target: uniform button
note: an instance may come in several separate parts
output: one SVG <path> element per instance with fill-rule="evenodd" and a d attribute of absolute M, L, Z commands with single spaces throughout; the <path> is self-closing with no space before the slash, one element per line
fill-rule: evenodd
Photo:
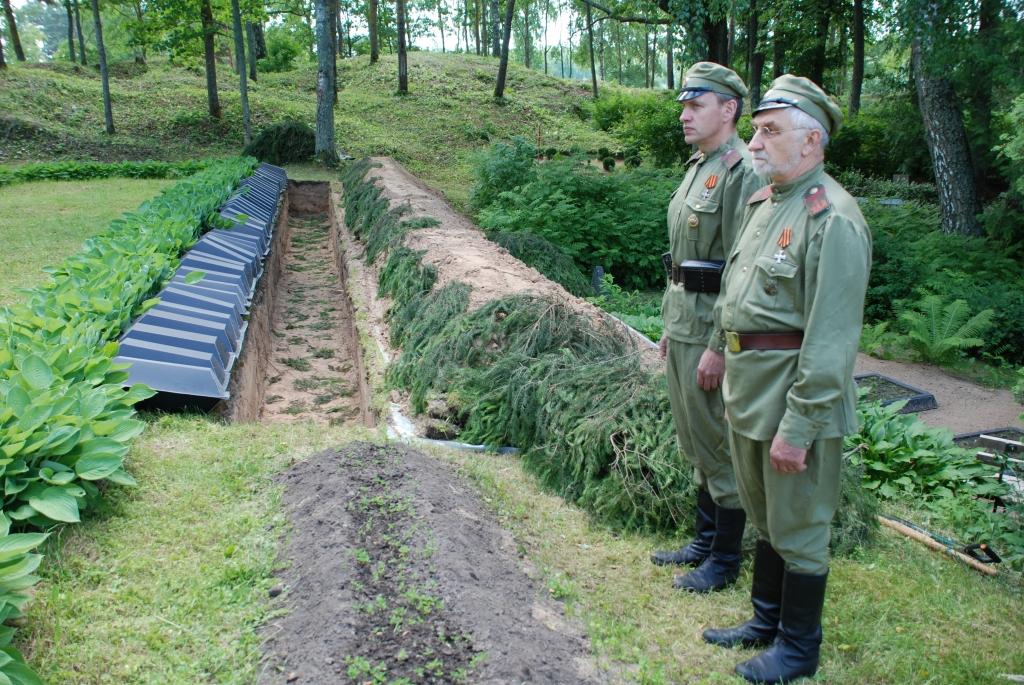
<path fill-rule="evenodd" d="M 770 272 L 774 273 L 775 271 L 775 267 L 771 267 L 770 270 Z"/>
<path fill-rule="evenodd" d="M 742 271 L 745 273 L 747 271 L 747 267 L 743 267 Z"/>

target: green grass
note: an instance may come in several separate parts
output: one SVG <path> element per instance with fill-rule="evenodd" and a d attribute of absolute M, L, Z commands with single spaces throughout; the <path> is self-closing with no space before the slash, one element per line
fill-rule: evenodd
<path fill-rule="evenodd" d="M 583 621 L 601 663 L 627 680 L 644 683 L 743 682 L 731 673 L 735 664 L 755 654 L 748 650 L 725 650 L 705 644 L 700 636 L 705 627 L 731 625 L 749 618 L 750 568 L 746 566 L 737 586 L 712 596 L 693 596 L 670 588 L 675 569 L 655 567 L 647 560 L 650 550 L 678 542 L 639 535 L 623 535 L 594 525 L 584 513 L 555 496 L 541 492 L 517 460 L 497 456 L 434 451 L 440 458 L 456 463 L 480 489 L 485 500 L 542 572 L 550 594 L 566 602 L 569 612 Z M 832 565 L 824 619 L 825 638 L 819 679 L 832 685 L 1000 682 L 999 673 L 1024 673 L 1024 653 L 1017 646 L 1024 606 L 1019 587 L 1008 581 L 989 579 L 909 540 L 884 531 L 876 545 L 853 558 L 837 560 Z"/>
<path fill-rule="evenodd" d="M 33 286 L 46 280 L 41 268 L 59 263 L 64 257 L 78 251 L 86 238 L 104 229 L 124 212 L 134 210 L 144 201 L 158 194 L 161 189 L 176 182 L 172 180 L 148 180 L 104 179 L 95 181 L 37 182 L 0 188 L 0 237 L 3 241 L 3 258 L 0 262 L 0 305 L 13 303 L 23 299 L 16 289 Z"/>
<path fill-rule="evenodd" d="M 268 590 L 274 583 L 279 541 L 286 527 L 280 504 L 281 487 L 272 478 L 296 460 L 317 450 L 367 434 L 302 423 L 285 426 L 225 425 L 205 418 L 165 416 L 156 419 L 134 446 L 127 465 L 140 484 L 136 489 L 109 489 L 102 510 L 89 516 L 84 524 L 64 528 L 45 551 L 41 582 L 16 640 L 47 683 L 254 683 L 261 649 L 256 627 L 268 617 Z"/>
<path fill-rule="evenodd" d="M 372 67 L 365 56 L 339 62 L 339 101 L 336 111 L 336 139 L 338 147 L 354 156 L 386 155 L 395 157 L 426 182 L 442 190 L 457 206 L 465 207 L 472 182 L 473 154 L 493 141 L 520 134 L 543 148 L 595 150 L 600 147 L 621 148 L 621 144 L 583 119 L 589 97 L 586 83 L 552 78 L 511 63 L 505 100 L 497 103 L 492 96 L 498 60 L 486 57 L 415 52 L 409 54 L 410 94 L 397 97 L 394 58 L 388 55 Z M 229 77 L 231 71 L 221 64 L 219 75 L 223 120 L 213 121 L 206 114 L 205 81 L 202 74 L 154 63 L 146 73 L 111 81 L 116 134 L 104 135 L 100 82 L 93 72 L 67 64 L 10 65 L 0 76 L 0 111 L 10 132 L 0 149 L 0 163 L 71 158 L 171 160 L 237 154 L 243 146 L 237 85 Z M 312 125 L 315 120 L 315 66 L 303 65 L 291 72 L 261 74 L 249 91 L 254 129 L 292 118 Z M 300 177 L 321 180 L 333 178 L 305 168 Z"/>

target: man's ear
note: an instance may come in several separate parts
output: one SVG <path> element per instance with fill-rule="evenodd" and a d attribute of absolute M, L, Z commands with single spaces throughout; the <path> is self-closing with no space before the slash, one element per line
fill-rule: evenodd
<path fill-rule="evenodd" d="M 738 101 L 735 99 L 729 99 L 723 106 L 723 110 L 725 118 L 730 122 L 734 119 L 737 109 L 738 105 Z"/>

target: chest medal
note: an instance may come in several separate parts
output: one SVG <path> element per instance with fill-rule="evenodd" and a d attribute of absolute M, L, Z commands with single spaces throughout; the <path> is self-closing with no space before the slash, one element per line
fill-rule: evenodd
<path fill-rule="evenodd" d="M 701 194 L 701 199 L 706 200 L 710 198 L 712 190 L 716 187 L 718 180 L 718 174 L 711 174 L 706 180 L 704 184 L 706 189 Z"/>
<path fill-rule="evenodd" d="M 766 282 L 763 288 L 766 295 L 774 297 L 778 292 L 778 284 L 776 279 L 770 277 Z"/>
<path fill-rule="evenodd" d="M 691 214 L 687 220 L 687 225 L 692 229 L 697 229 L 699 225 L 699 217 L 695 214 Z"/>

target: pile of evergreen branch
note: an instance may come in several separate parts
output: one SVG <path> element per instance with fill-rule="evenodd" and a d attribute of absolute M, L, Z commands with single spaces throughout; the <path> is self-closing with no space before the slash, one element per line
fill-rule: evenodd
<path fill-rule="evenodd" d="M 315 133 L 308 125 L 299 122 L 287 121 L 264 128 L 243 151 L 243 155 L 252 156 L 263 162 L 279 165 L 295 162 L 304 162 L 312 160 L 315 149 Z"/>
<path fill-rule="evenodd" d="M 370 263 L 388 253 L 380 278 L 380 291 L 394 299 L 388 315 L 393 344 L 402 348 L 402 356 L 387 370 L 388 385 L 409 390 L 414 411 L 424 412 L 429 398 L 442 395 L 459 415 L 460 439 L 494 446 L 513 445 L 522 451 L 524 463 L 545 485 L 615 529 L 673 531 L 690 520 L 694 490 L 691 469 L 678 452 L 664 376 L 646 369 L 632 340 L 620 330 L 589 319 L 563 304 L 528 294 L 507 296 L 469 312 L 470 285 L 455 281 L 435 290 L 436 272 L 420 260 L 422 255 L 401 245 L 403 234 L 419 224 L 417 219 L 403 222 L 367 175 L 372 165 L 364 160 L 350 165 L 344 175 L 346 223 L 366 245 Z M 844 475 L 843 499 L 833 527 L 833 549 L 842 553 L 866 542 L 875 525 L 875 500 L 862 489 L 859 470 L 847 468 Z"/>

